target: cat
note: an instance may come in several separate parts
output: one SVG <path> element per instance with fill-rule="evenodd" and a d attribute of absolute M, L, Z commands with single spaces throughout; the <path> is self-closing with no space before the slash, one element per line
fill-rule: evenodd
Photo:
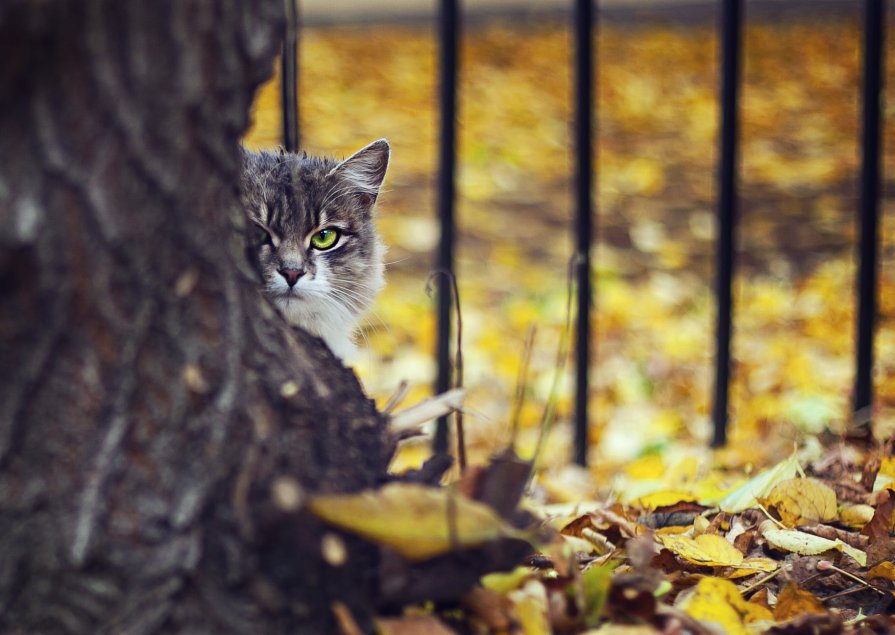
<path fill-rule="evenodd" d="M 384 138 L 368 145 L 343 161 L 283 151 L 242 151 L 241 202 L 250 222 L 249 252 L 263 279 L 262 291 L 279 309 L 287 321 L 322 339 L 336 356 L 348 362 L 356 352 L 354 340 L 358 318 L 371 305 L 384 284 L 384 247 L 374 224 L 374 210 L 390 160 L 390 146 Z"/>

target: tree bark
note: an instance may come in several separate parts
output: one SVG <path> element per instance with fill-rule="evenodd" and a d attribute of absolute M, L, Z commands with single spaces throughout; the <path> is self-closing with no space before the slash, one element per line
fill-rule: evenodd
<path fill-rule="evenodd" d="M 363 624 L 374 579 L 375 552 L 348 538 L 348 565 L 327 564 L 320 554 L 321 525 L 297 511 L 306 492 L 358 490 L 376 483 L 384 473 L 390 448 L 383 421 L 354 378 L 317 340 L 286 326 L 258 296 L 256 276 L 245 263 L 237 199 L 238 145 L 255 87 L 270 74 L 282 27 L 282 0 L 0 0 L 0 605 L 0 633 L 240 633 L 333 632 L 330 603 L 342 601 Z"/>

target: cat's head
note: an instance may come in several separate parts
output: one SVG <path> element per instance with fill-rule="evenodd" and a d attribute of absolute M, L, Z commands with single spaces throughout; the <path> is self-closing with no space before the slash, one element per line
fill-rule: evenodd
<path fill-rule="evenodd" d="M 385 139 L 372 143 L 343 161 L 284 152 L 243 152 L 241 191 L 242 202 L 250 221 L 249 249 L 263 278 L 263 291 L 281 308 L 288 319 L 317 335 L 325 336 L 326 328 L 347 328 L 350 333 L 359 314 L 368 308 L 383 284 L 383 249 L 373 222 L 373 211 L 388 166 L 390 149 Z"/>

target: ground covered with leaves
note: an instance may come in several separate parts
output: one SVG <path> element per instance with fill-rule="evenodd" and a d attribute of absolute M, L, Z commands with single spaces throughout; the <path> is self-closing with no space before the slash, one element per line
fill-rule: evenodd
<path fill-rule="evenodd" d="M 385 632 L 439 632 L 433 624 L 469 632 L 704 632 L 714 624 L 724 632 L 842 632 L 887 632 L 875 614 L 892 614 L 892 505 L 888 487 L 895 475 L 887 438 L 895 429 L 895 257 L 891 198 L 883 199 L 883 243 L 872 440 L 845 441 L 853 379 L 855 243 L 858 157 L 859 13 L 797 11 L 770 19 L 754 16 L 745 31 L 741 222 L 738 241 L 731 444 L 721 452 L 707 450 L 712 348 L 717 56 L 713 15 L 696 14 L 677 20 L 605 18 L 601 23 L 597 46 L 595 302 L 590 469 L 570 468 L 570 383 L 561 382 L 557 422 L 538 461 L 539 469 L 526 505 L 564 537 L 538 545 L 546 554 L 513 573 L 490 577 L 454 611 L 433 615 L 421 606 L 418 630 Z M 556 369 L 556 350 L 565 319 L 565 273 L 572 246 L 571 169 L 571 40 L 563 21 L 479 20 L 465 30 L 461 54 L 458 276 L 465 332 L 467 438 L 474 463 L 509 443 L 515 391 L 529 327 L 537 327 L 515 445 L 521 456 L 531 457 Z M 423 289 L 438 235 L 435 202 L 437 50 L 431 25 L 366 25 L 362 27 L 306 27 L 301 31 L 301 144 L 310 151 L 346 155 L 376 138 L 388 137 L 394 151 L 377 222 L 389 247 L 388 287 L 371 315 L 357 369 L 368 391 L 383 404 L 401 380 L 411 381 L 410 404 L 432 393 L 434 336 L 432 302 Z M 281 137 L 277 79 L 260 92 L 248 145 L 275 146 Z M 405 443 L 392 469 L 418 466 L 429 453 L 427 441 Z M 886 191 L 892 188 L 894 108 L 886 107 Z M 895 85 L 895 65 L 887 64 L 886 86 Z"/>

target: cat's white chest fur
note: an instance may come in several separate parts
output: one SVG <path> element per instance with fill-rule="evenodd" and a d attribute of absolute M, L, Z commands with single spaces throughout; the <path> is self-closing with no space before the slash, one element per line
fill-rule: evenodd
<path fill-rule="evenodd" d="M 353 360 L 357 350 L 354 340 L 354 335 L 357 324 L 358 316 L 354 316 L 341 309 L 328 306 L 312 299 L 297 299 L 280 299 L 276 301 L 284 316 L 290 323 L 300 327 L 315 336 L 320 337 L 335 355 L 345 362 Z"/>

